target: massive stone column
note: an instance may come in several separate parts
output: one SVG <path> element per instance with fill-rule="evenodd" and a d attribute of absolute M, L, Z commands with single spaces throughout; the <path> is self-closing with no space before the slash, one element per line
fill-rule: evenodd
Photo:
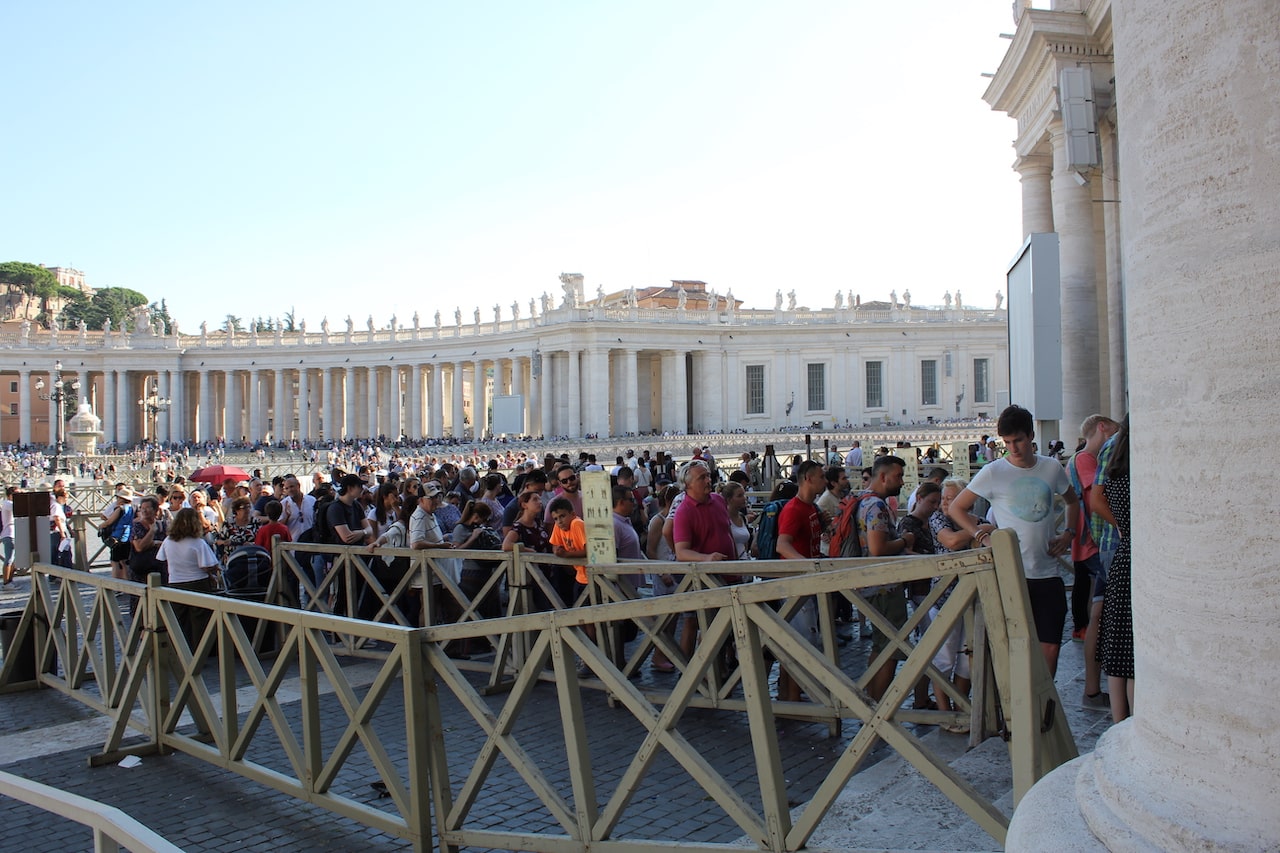
<path fill-rule="evenodd" d="M 539 389 L 540 404 L 538 430 L 530 432 L 536 435 L 550 436 L 555 434 L 553 379 L 552 370 L 553 364 L 551 352 L 543 354 L 535 354 L 535 358 L 540 361 L 539 373 L 536 379 Z"/>
<path fill-rule="evenodd" d="M 1280 652 L 1280 530 L 1271 520 L 1268 498 L 1275 490 L 1274 473 L 1257 455 L 1280 441 L 1274 381 L 1280 358 L 1270 321 L 1280 313 L 1280 241 L 1275 199 L 1280 198 L 1280 107 L 1275 81 L 1280 68 L 1280 4 L 1267 0 L 1219 4 L 1196 0 L 1126 0 L 1113 8 L 1121 160 L 1126 164 L 1121 196 L 1133 439 L 1131 447 L 1136 716 L 1108 730 L 1093 753 L 1060 769 L 1037 785 L 1016 812 L 1008 849 L 1043 850 L 1044 837 L 1055 838 L 1055 849 L 1198 850 L 1274 850 L 1280 846 L 1280 705 L 1275 702 L 1273 677 Z M 1216 452 L 1182 454 L 1172 463 L 1168 448 L 1203 446 L 1208 428 Z"/>
<path fill-rule="evenodd" d="M 610 384 L 609 355 L 608 350 L 598 345 L 593 345 L 585 354 L 584 374 L 582 378 L 583 396 L 585 403 L 583 410 L 584 428 L 582 432 L 603 435 L 609 435 L 609 413 L 610 407 L 609 392 Z"/>
<path fill-rule="evenodd" d="M 343 424 L 342 437 L 351 438 L 358 436 L 358 400 L 357 369 L 349 364 L 345 369 L 344 386 L 344 403 L 345 415 Z"/>
<path fill-rule="evenodd" d="M 170 424 L 172 405 L 159 412 L 156 420 L 157 426 L 156 440 L 163 442 L 167 442 L 172 440 Z M 157 385 L 159 397 L 172 400 L 172 392 L 171 373 L 167 370 L 160 370 L 157 376 Z"/>
<path fill-rule="evenodd" d="M 1060 121 L 1055 121 L 1050 128 L 1054 160 L 1052 183 L 1053 219 L 1059 238 L 1059 250 L 1062 347 L 1063 414 L 1060 423 L 1060 436 L 1070 443 L 1084 418 L 1100 409 L 1100 379 L 1098 306 L 1092 193 L 1087 182 L 1082 186 L 1070 165 L 1066 145 L 1066 134 Z"/>
<path fill-rule="evenodd" d="M 1019 158 L 1014 168 L 1020 175 L 1022 195 L 1022 218 L 1024 239 L 1032 233 L 1048 233 L 1054 231 L 1054 218 L 1051 187 L 1052 161 L 1046 156 L 1032 155 Z"/>
<path fill-rule="evenodd" d="M 409 408 L 408 429 L 409 437 L 416 440 L 422 438 L 423 434 L 423 385 L 422 364 L 414 363 L 411 367 L 408 393 L 406 397 L 406 403 Z"/>
<path fill-rule="evenodd" d="M 130 412 L 136 407 L 133 401 L 130 385 L 131 372 L 126 370 L 117 371 L 116 394 L 116 421 L 115 425 L 117 440 L 121 445 L 130 445 L 133 441 L 133 435 L 130 425 Z"/>
<path fill-rule="evenodd" d="M 380 370 L 375 367 L 369 367 L 366 372 L 366 408 L 367 424 L 362 434 L 372 437 L 376 437 L 386 431 L 379 419 L 379 394 Z"/>

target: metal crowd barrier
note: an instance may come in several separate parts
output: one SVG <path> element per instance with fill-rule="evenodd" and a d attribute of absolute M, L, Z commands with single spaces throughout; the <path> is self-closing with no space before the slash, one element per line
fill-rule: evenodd
<path fill-rule="evenodd" d="M 114 723 L 94 763 L 115 762 L 122 754 L 182 752 L 410 842 L 415 850 L 479 847 L 548 851 L 710 849 L 678 838 L 640 837 L 628 810 L 661 780 L 659 754 L 672 759 L 759 850 L 788 851 L 803 849 L 844 786 L 883 740 L 997 840 L 1004 839 L 1007 817 L 904 724 L 970 718 L 976 739 L 1003 730 L 1010 744 L 1015 804 L 1039 778 L 1076 754 L 1073 740 L 1032 630 L 1015 535 L 999 530 L 989 549 L 919 559 L 793 561 L 715 566 L 646 563 L 645 568 L 683 574 L 679 594 L 639 599 L 624 578 L 637 564 L 592 567 L 590 588 L 579 605 L 533 613 L 527 606 L 533 587 L 548 588 L 540 566 L 557 560 L 519 553 L 431 551 L 411 553 L 412 568 L 394 589 L 376 591 L 381 623 L 325 612 L 354 605 L 358 578 L 377 585 L 364 549 L 340 549 L 318 585 L 298 558 L 326 546 L 276 545 L 271 597 L 288 601 L 291 575 L 310 598 L 304 607 L 284 607 L 164 588 L 154 574 L 146 586 L 40 564 L 16 635 L 33 643 L 31 673 L 18 672 L 22 654 L 7 654 L 0 675 L 0 691 L 38 687 L 60 690 L 109 716 Z M 859 729 L 794 816 L 776 719 L 782 715 Z M 811 596 L 828 603 L 845 596 L 893 639 L 858 678 L 840 668 L 828 613 L 821 618 L 819 646 L 797 632 L 787 619 Z M 974 698 L 955 695 L 960 712 L 910 711 L 901 707 L 953 626 L 974 624 Z M 910 638 L 918 617 L 899 628 L 874 609 L 859 588 L 940 577 L 952 592 L 918 642 Z M 733 784 L 715 767 L 719 744 L 698 743 L 683 724 L 699 707 L 742 714 L 749 731 L 754 774 Z M 511 594 L 504 617 L 481 619 L 440 560 L 469 555 L 500 560 Z M 609 760 L 625 765 L 620 775 L 602 772 L 582 712 L 592 690 L 602 691 L 640 736 L 609 740 Z M 540 832 L 504 825 L 479 805 L 497 784 L 518 784 L 543 817 Z M 678 667 L 670 689 L 636 685 L 628 677 L 656 647 Z M 684 657 L 663 626 L 689 612 L 703 614 L 703 637 L 691 656 Z M 775 659 L 813 701 L 786 704 L 769 698 L 768 671 Z M 872 672 L 896 649 L 905 658 L 881 702 L 865 692 Z M 559 710 L 560 730 L 529 733 L 528 712 L 553 700 Z M 450 643 L 482 640 L 493 645 L 492 660 L 457 661 L 448 655 Z M 345 719 L 338 729 L 322 725 L 322 684 L 327 684 Z M 349 679 L 348 656 L 369 658 L 371 684 L 363 691 Z M 724 584 L 718 575 L 733 568 L 778 576 L 756 583 Z M 397 600 L 416 585 L 421 595 L 420 628 Z M 371 777 L 381 780 L 389 799 L 371 804 L 358 797 Z M 450 624 L 430 624 L 446 596 L 462 609 Z M 638 634 L 634 647 L 614 646 L 616 628 L 631 624 Z M 116 596 L 135 597 L 136 618 L 127 620 Z M 130 731 L 141 734 L 142 743 L 125 743 Z M 515 772 L 500 773 L 499 755 Z"/>

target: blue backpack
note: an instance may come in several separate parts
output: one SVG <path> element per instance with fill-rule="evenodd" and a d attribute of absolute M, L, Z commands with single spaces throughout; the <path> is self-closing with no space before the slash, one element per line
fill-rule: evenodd
<path fill-rule="evenodd" d="M 780 499 L 767 503 L 762 509 L 758 526 L 757 537 L 757 559 L 778 559 L 777 544 L 780 514 L 784 506 L 788 503 L 789 499 Z"/>

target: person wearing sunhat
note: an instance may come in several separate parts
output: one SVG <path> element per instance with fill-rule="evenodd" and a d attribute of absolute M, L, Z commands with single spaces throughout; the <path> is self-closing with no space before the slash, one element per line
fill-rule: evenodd
<path fill-rule="evenodd" d="M 110 531 L 110 537 L 106 542 L 109 548 L 112 578 L 127 579 L 127 565 L 132 552 L 129 541 L 135 514 L 134 504 L 135 492 L 123 483 L 119 483 L 114 494 L 112 504 L 101 512 L 102 521 L 99 527 L 107 527 Z"/>

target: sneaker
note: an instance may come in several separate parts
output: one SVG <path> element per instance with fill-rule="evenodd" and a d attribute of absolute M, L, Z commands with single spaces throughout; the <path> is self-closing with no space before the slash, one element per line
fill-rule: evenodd
<path fill-rule="evenodd" d="M 1100 691 L 1092 696 L 1086 693 L 1082 694 L 1081 706 L 1087 709 L 1106 710 L 1110 710 L 1109 695 L 1105 692 Z"/>
<path fill-rule="evenodd" d="M 1073 642 L 1083 643 L 1085 638 L 1086 628 L 1077 628 L 1072 631 L 1071 638 Z"/>

